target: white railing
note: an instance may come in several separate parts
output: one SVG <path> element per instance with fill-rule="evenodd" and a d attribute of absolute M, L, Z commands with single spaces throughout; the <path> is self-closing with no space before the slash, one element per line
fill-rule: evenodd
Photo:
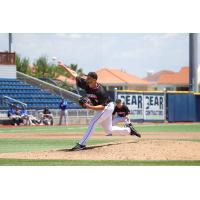
<path fill-rule="evenodd" d="M 23 73 L 17 71 L 17 79 L 28 83 L 32 85 L 40 88 L 45 90 L 49 92 L 63 97 L 64 98 L 68 99 L 77 103 L 80 97 L 80 95 L 74 93 L 59 87 L 54 85 L 41 80 L 30 76 Z"/>
<path fill-rule="evenodd" d="M 90 120 L 93 116 L 94 115 L 94 111 L 86 109 L 70 109 L 68 110 L 67 111 L 67 124 L 79 124 L 83 125 L 88 124 Z M 50 109 L 51 113 L 52 112 L 54 120 L 54 124 L 57 125 L 59 123 L 60 115 L 60 110 L 58 109 Z M 38 119 L 40 119 L 41 118 L 42 110 L 28 110 L 28 114 L 31 115 L 32 115 Z M 8 119 L 7 114 L 7 110 L 1 110 L 0 113 L 0 119 Z M 63 122 L 64 124 L 64 119 Z"/>
<path fill-rule="evenodd" d="M 15 103 L 17 103 L 26 108 L 27 108 L 27 104 L 13 98 L 3 95 L 2 99 L 3 103 L 8 104 Z M 9 102 L 10 100 L 10 103 Z"/>

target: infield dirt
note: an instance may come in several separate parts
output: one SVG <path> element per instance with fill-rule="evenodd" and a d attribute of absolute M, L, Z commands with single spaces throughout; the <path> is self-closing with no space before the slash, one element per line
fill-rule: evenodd
<path fill-rule="evenodd" d="M 200 160 L 200 142 L 194 140 L 200 140 L 200 133 L 178 133 L 160 132 L 152 133 L 142 133 L 142 139 L 130 136 L 111 136 L 117 138 L 119 142 L 113 142 L 99 145 L 89 146 L 89 149 L 81 151 L 74 152 L 70 152 L 62 149 L 53 149 L 49 151 L 26 152 L 8 153 L 1 153 L 0 158 L 7 158 L 30 159 L 52 159 L 75 160 Z M 10 134 L 0 134 L 0 138 L 81 138 L 82 133 L 74 134 L 57 134 L 49 133 L 51 134 L 44 133 L 40 134 L 26 133 L 14 133 Z M 105 138 L 104 133 L 96 133 L 91 137 L 96 138 Z"/>

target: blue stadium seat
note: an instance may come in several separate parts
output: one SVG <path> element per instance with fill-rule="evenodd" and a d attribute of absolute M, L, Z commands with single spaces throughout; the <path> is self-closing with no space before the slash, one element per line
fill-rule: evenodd
<path fill-rule="evenodd" d="M 0 96 L 1 98 L 4 94 L 5 95 L 23 102 L 27 104 L 28 105 L 28 109 L 42 109 L 46 106 L 48 106 L 52 109 L 58 109 L 61 101 L 61 97 L 57 95 L 54 95 L 49 92 L 36 87 L 23 82 L 16 79 L 10 79 L 0 78 Z M 79 105 L 69 100 L 67 100 L 69 110 L 70 109 L 81 108 Z M 6 109 L 8 108 L 4 105 L 0 104 L 0 109 Z"/>

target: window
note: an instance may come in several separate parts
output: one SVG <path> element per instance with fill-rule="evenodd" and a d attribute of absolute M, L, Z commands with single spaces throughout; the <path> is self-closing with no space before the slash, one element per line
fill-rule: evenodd
<path fill-rule="evenodd" d="M 110 86 L 109 85 L 108 90 L 112 91 L 116 88 L 119 90 L 123 90 L 123 87 L 121 86 Z"/>
<path fill-rule="evenodd" d="M 176 87 L 176 90 L 179 91 L 189 91 L 189 87 L 187 86 L 183 86 L 185 87 Z"/>

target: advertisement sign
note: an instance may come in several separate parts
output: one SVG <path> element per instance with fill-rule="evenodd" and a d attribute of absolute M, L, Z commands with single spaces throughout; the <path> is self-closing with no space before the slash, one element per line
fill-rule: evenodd
<path fill-rule="evenodd" d="M 144 94 L 144 120 L 165 120 L 165 102 L 164 95 L 162 94 Z"/>
<path fill-rule="evenodd" d="M 155 94 L 128 92 L 118 92 L 117 94 L 117 98 L 122 100 L 128 107 L 131 112 L 130 117 L 131 119 L 136 120 L 153 121 L 158 120 L 160 121 L 165 120 L 165 95 L 161 93 L 162 94 Z"/>

